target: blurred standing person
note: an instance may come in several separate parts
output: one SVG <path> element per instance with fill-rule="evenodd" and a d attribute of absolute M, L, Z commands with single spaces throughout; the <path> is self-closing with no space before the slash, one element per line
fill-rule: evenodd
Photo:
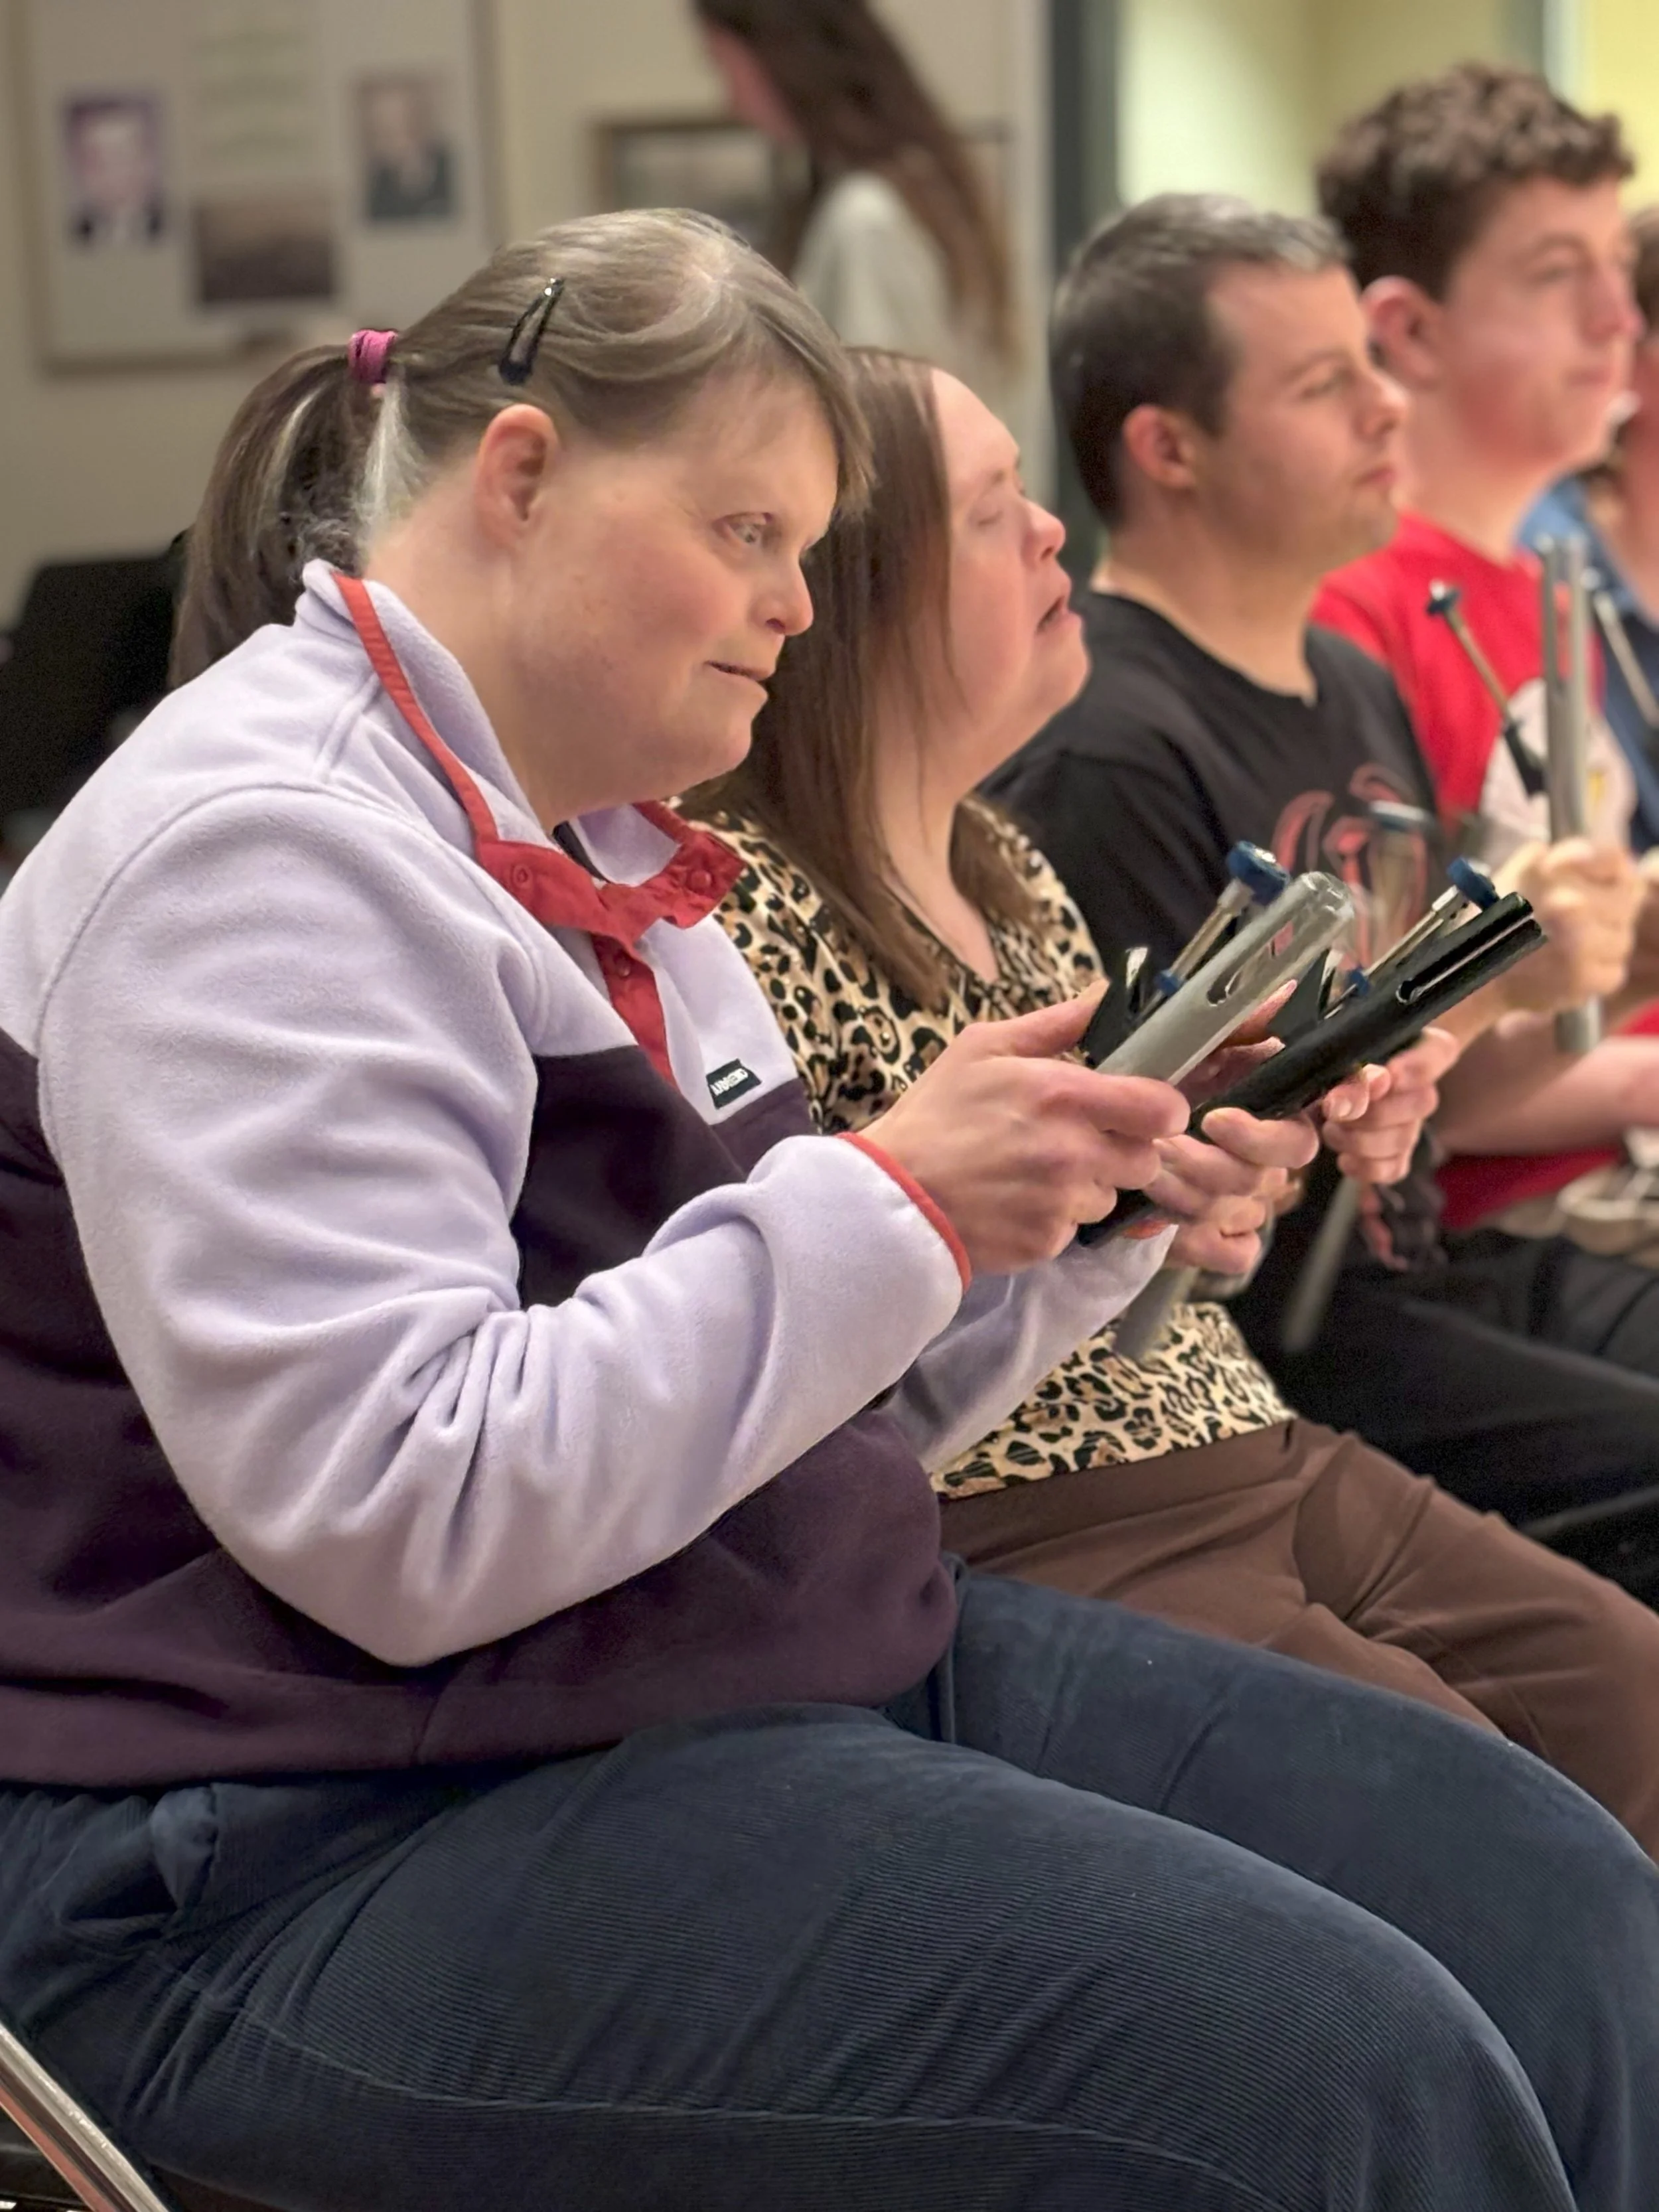
<path fill-rule="evenodd" d="M 1523 525 L 1522 539 L 1534 548 L 1543 538 L 1579 532 L 1586 536 L 1622 635 L 1605 623 L 1605 714 L 1629 762 L 1638 786 L 1638 808 L 1632 823 L 1632 842 L 1642 850 L 1659 843 L 1659 203 L 1637 213 L 1630 226 L 1636 254 L 1632 283 L 1644 332 L 1636 347 L 1632 377 L 1634 408 L 1620 428 L 1608 455 L 1588 470 L 1565 478 L 1540 500 Z M 1626 653 L 1636 663 L 1633 679 Z"/>
<path fill-rule="evenodd" d="M 693 0 L 708 52 L 736 114 L 782 148 L 805 156 L 805 179 L 781 207 L 773 257 L 847 343 L 900 349 L 948 369 L 994 409 L 1006 404 L 1017 366 L 1016 314 L 1009 244 L 966 141 L 945 117 L 899 46 L 865 0 Z"/>

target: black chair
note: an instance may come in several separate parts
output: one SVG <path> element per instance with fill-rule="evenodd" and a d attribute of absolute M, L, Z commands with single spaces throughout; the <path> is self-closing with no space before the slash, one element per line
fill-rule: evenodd
<path fill-rule="evenodd" d="M 1595 1504 L 1567 1510 L 1522 1524 L 1522 1532 L 1619 1584 L 1648 1606 L 1659 1607 L 1659 1487 L 1650 1487 Z"/>
<path fill-rule="evenodd" d="M 0 672 L 0 823 L 14 814 L 60 806 L 102 758 L 124 724 L 144 712 L 166 689 L 179 556 L 172 550 L 153 556 L 51 564 L 35 572 Z"/>

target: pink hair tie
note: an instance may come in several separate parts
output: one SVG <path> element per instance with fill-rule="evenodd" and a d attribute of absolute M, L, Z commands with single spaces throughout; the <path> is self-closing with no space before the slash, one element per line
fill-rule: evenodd
<path fill-rule="evenodd" d="M 354 380 L 370 387 L 385 382 L 388 359 L 398 333 L 394 331 L 361 330 L 355 331 L 349 343 L 347 359 L 349 374 Z"/>

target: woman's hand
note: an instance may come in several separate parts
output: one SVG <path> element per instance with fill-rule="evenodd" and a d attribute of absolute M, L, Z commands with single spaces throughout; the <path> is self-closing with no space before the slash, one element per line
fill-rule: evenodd
<path fill-rule="evenodd" d="M 1187 1137 L 1159 1144 L 1170 1175 L 1210 1194 L 1211 1205 L 1202 1212 L 1164 1201 L 1162 1211 L 1186 1222 L 1172 1244 L 1169 1261 L 1216 1273 L 1249 1274 L 1260 1254 L 1260 1231 L 1268 1219 L 1295 1203 L 1300 1194 L 1299 1171 L 1312 1162 L 1320 1136 L 1307 1115 L 1267 1123 L 1234 1109 L 1218 1109 L 1205 1121 L 1206 1150 L 1230 1155 L 1231 1171 L 1212 1166 L 1204 1174 L 1182 1149 L 1197 1141 Z M 1385 1068 L 1369 1065 L 1333 1088 L 1315 1108 L 1326 1144 L 1336 1152 L 1342 1173 L 1361 1182 L 1395 1182 L 1407 1172 L 1425 1122 L 1437 1103 L 1437 1078 L 1457 1054 L 1457 1042 L 1434 1029 Z"/>
<path fill-rule="evenodd" d="M 1259 1259 L 1262 1226 L 1286 1206 L 1319 1146 L 1316 1130 L 1305 1115 L 1267 1122 L 1233 1108 L 1218 1109 L 1205 1121 L 1205 1141 L 1185 1136 L 1160 1145 L 1165 1174 L 1150 1192 L 1160 1200 L 1162 1215 L 1180 1224 L 1168 1263 L 1218 1273 L 1248 1274 Z M 1179 1086 L 1195 1105 L 1221 1094 L 1283 1047 L 1267 1032 L 1295 988 L 1288 983 L 1233 1032 L 1228 1042 L 1195 1067 Z M 1162 1224 L 1155 1219 L 1126 1233 L 1150 1236 Z"/>
<path fill-rule="evenodd" d="M 1212 1272 L 1244 1273 L 1255 1263 L 1261 1226 L 1282 1205 L 1291 1177 L 1314 1158 L 1319 1138 L 1307 1116 L 1268 1122 L 1228 1107 L 1209 1115 L 1202 1139 L 1185 1133 L 1189 1103 L 1176 1087 L 1145 1078 L 1107 1076 L 1062 1056 L 1083 1036 L 1102 995 L 1098 992 L 1009 1021 L 973 1024 L 955 1037 L 930 1069 L 867 1129 L 868 1137 L 922 1187 L 951 1220 L 976 1272 L 1015 1273 L 1059 1255 L 1082 1223 L 1104 1218 L 1123 1189 L 1146 1190 L 1158 1211 L 1129 1234 L 1152 1237 L 1172 1221 L 1180 1226 L 1172 1259 Z M 1406 1172 L 1423 1123 L 1437 1102 L 1435 1081 L 1460 1048 L 1446 1033 L 1432 1030 L 1386 1069 L 1367 1068 L 1331 1090 L 1316 1110 L 1344 1172 L 1369 1182 L 1395 1182 Z M 1194 1076 L 1194 1089 L 1223 1085 L 1276 1047 L 1259 1036 L 1271 1009 Z"/>
<path fill-rule="evenodd" d="M 1182 1223 L 1169 1255 L 1169 1264 L 1194 1267 L 1211 1273 L 1248 1274 L 1259 1257 L 1261 1230 L 1279 1209 L 1293 1176 L 1312 1161 L 1319 1146 L 1316 1132 L 1306 1116 L 1263 1121 L 1236 1108 L 1220 1108 L 1205 1121 L 1203 1139 L 1187 1136 L 1164 1140 L 1157 1146 L 1165 1163 L 1161 1178 L 1148 1188 L 1165 1217 Z"/>
<path fill-rule="evenodd" d="M 1353 1180 L 1382 1184 L 1396 1182 L 1407 1172 L 1425 1123 L 1438 1106 L 1437 1079 L 1458 1056 L 1462 1042 L 1444 1030 L 1431 1029 L 1386 1066 L 1367 1066 L 1331 1089 L 1313 1109 L 1326 1144 L 1336 1153 L 1341 1171 Z M 1171 1247 L 1170 1263 L 1195 1266 L 1212 1273 L 1248 1274 L 1259 1256 L 1261 1230 L 1269 1218 L 1287 1210 L 1300 1198 L 1300 1173 L 1316 1152 L 1318 1139 L 1307 1116 L 1269 1125 L 1227 1108 L 1206 1119 L 1205 1136 L 1261 1172 L 1261 1179 L 1252 1189 L 1216 1190 L 1216 1205 L 1206 1217 L 1188 1219 Z M 1280 1000 L 1237 1031 L 1229 1045 L 1195 1071 L 1185 1087 L 1200 1097 L 1221 1091 L 1278 1048 L 1261 1036 Z M 1256 1132 L 1297 1132 L 1279 1147 L 1268 1148 Z M 1164 1211 L 1182 1218 L 1180 1208 L 1168 1206 Z"/>
<path fill-rule="evenodd" d="M 1164 1171 L 1157 1140 L 1176 1137 L 1188 1120 L 1188 1103 L 1175 1087 L 1146 1078 L 1107 1076 L 1061 1056 L 1080 1040 L 1100 1000 L 1100 991 L 1008 1021 L 973 1024 L 958 1034 L 922 1077 L 866 1129 L 867 1137 L 921 1185 L 950 1219 L 976 1272 L 1015 1273 L 1054 1257 L 1071 1242 L 1079 1224 L 1109 1213 L 1121 1189 L 1150 1187 Z"/>
<path fill-rule="evenodd" d="M 1287 982 L 1232 1032 L 1224 1043 L 1194 1066 L 1178 1085 L 1195 1107 L 1205 1103 L 1243 1079 L 1255 1066 L 1283 1048 L 1280 1042 L 1269 1034 L 1272 1024 L 1292 995 L 1296 986 Z"/>

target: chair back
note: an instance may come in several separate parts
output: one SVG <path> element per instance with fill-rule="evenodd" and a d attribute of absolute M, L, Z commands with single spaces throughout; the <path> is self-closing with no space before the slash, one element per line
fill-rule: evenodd
<path fill-rule="evenodd" d="M 35 574 L 13 633 L 9 656 L 0 665 L 0 821 L 16 812 L 59 807 L 102 758 L 120 718 L 146 709 L 165 689 L 172 623 L 174 563 L 166 556 L 48 564 Z"/>

